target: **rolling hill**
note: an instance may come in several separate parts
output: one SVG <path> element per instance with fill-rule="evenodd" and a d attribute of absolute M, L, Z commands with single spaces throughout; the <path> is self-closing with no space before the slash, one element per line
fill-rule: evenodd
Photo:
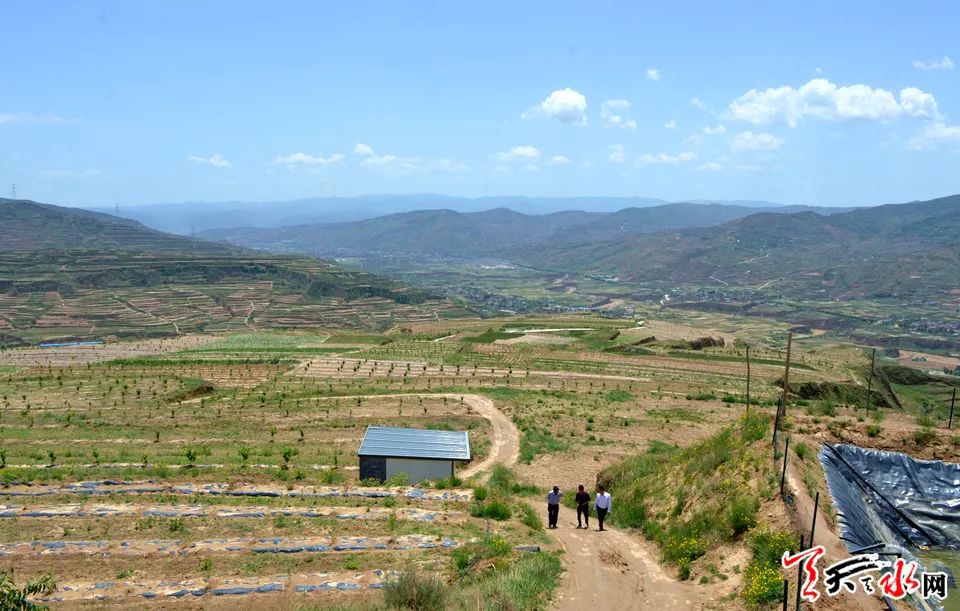
<path fill-rule="evenodd" d="M 747 216 L 763 209 L 742 206 L 676 203 L 649 207 L 632 207 L 609 213 L 572 210 L 539 215 L 525 214 L 506 208 L 464 213 L 451 210 L 421 210 L 344 223 L 311 224 L 270 229 L 256 228 L 238 228 L 210 230 L 199 233 L 202 237 L 270 251 L 307 253 L 322 256 L 380 256 L 397 257 L 434 256 L 467 259 L 505 257 L 521 247 L 540 243 L 548 247 L 588 240 L 597 241 L 676 228 L 711 226 Z M 775 210 L 796 210 L 792 207 Z"/>
<path fill-rule="evenodd" d="M 137 223 L 103 214 L 24 201 L 0 200 L 0 336 L 5 344 L 28 343 L 53 338 L 173 335 L 193 331 L 266 327 L 312 327 L 328 325 L 376 328 L 406 320 L 429 320 L 441 315 L 456 315 L 463 312 L 426 292 L 382 277 L 303 256 L 265 254 L 155 231 Z"/>
<path fill-rule="evenodd" d="M 717 226 L 630 236 L 619 239 L 556 245 L 551 248 L 525 248 L 515 253 L 517 259 L 542 268 L 605 274 L 630 282 L 662 282 L 734 287 L 763 288 L 775 286 L 778 291 L 811 298 L 903 297 L 913 295 L 945 294 L 960 287 L 960 195 L 928 201 L 860 209 L 827 216 L 808 211 L 789 214 L 759 213 Z"/>

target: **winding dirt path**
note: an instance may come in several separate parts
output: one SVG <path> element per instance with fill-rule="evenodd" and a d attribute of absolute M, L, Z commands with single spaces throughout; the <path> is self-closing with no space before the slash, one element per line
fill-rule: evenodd
<path fill-rule="evenodd" d="M 565 552 L 563 559 L 567 570 L 553 605 L 556 610 L 582 611 L 586 609 L 657 609 L 663 611 L 675 609 L 697 609 L 702 606 L 705 594 L 693 584 L 678 581 L 665 572 L 643 541 L 626 532 L 608 527 L 604 532 L 576 529 L 576 516 L 573 510 L 561 506 L 559 529 L 547 531 Z M 490 399 L 477 395 L 464 395 L 464 400 L 481 415 L 490 421 L 493 429 L 494 445 L 489 457 L 461 474 L 465 477 L 480 473 L 498 462 L 511 466 L 517 463 L 519 455 L 519 432 L 513 423 Z"/>
<path fill-rule="evenodd" d="M 492 431 L 492 445 L 490 453 L 487 458 L 461 472 L 461 476 L 466 478 L 487 470 L 498 462 L 507 465 L 515 465 L 519 457 L 519 433 L 511 419 L 498 409 L 491 399 L 479 395 L 463 395 L 466 403 L 475 411 L 491 423 Z"/>

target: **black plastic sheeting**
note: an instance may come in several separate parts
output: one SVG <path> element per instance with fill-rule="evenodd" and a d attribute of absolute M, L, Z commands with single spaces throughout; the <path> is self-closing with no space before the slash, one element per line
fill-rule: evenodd
<path fill-rule="evenodd" d="M 917 560 L 915 553 L 918 548 L 940 548 L 960 550 L 960 464 L 917 460 L 901 453 L 866 449 L 850 445 L 823 445 L 820 456 L 840 525 L 840 536 L 850 551 L 880 543 L 884 544 L 885 552 L 898 552 L 907 560 Z M 911 598 L 920 609 L 943 609 L 939 603 Z M 955 575 L 949 575 L 951 588 L 956 588 Z M 934 566 L 934 570 L 947 570 L 943 566 Z M 887 600 L 889 608 L 893 608 L 892 602 Z"/>
<path fill-rule="evenodd" d="M 841 537 L 853 548 L 870 545 L 880 541 L 905 547 L 927 547 L 960 549 L 960 465 L 938 461 L 921 461 L 900 453 L 866 449 L 845 445 L 825 445 L 819 455 L 841 524 Z"/>

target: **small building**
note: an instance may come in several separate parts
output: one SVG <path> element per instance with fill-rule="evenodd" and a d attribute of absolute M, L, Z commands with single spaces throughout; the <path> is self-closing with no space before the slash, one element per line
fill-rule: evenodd
<path fill-rule="evenodd" d="M 455 461 L 469 461 L 471 457 L 468 433 L 464 431 L 450 431 L 368 426 L 359 450 L 359 479 L 376 479 L 382 482 L 399 473 L 407 474 L 409 484 L 430 480 L 444 479 L 455 475 Z"/>

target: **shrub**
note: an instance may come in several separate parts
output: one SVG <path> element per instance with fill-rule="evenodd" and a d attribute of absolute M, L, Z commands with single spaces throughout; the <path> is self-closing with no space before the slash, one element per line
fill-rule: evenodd
<path fill-rule="evenodd" d="M 395 609 L 404 609 L 414 611 L 429 611 L 445 608 L 447 600 L 447 586 L 436 577 L 431 575 L 421 575 L 413 569 L 407 569 L 396 578 L 387 583 L 384 590 L 384 600 L 388 607 Z"/>
<path fill-rule="evenodd" d="M 938 433 L 929 427 L 925 427 L 912 433 L 912 440 L 919 446 L 923 447 L 933 444 L 938 438 Z"/>
<path fill-rule="evenodd" d="M 499 521 L 508 520 L 511 516 L 511 512 L 510 508 L 505 501 L 496 499 L 481 503 L 476 503 L 471 508 L 471 516 L 481 518 L 489 518 Z"/>
<path fill-rule="evenodd" d="M 628 401 L 634 398 L 634 395 L 629 392 L 622 389 L 618 389 L 609 391 L 603 395 L 604 399 L 609 402 L 621 402 Z"/>
<path fill-rule="evenodd" d="M 482 609 L 490 611 L 508 611 L 542 609 L 550 607 L 546 598 L 555 589 L 564 567 L 557 555 L 552 553 L 538 553 L 536 554 L 524 554 L 504 570 L 491 573 L 478 583 L 477 587 L 468 591 L 462 604 L 457 607 L 467 609 Z"/>
<path fill-rule="evenodd" d="M 756 525 L 757 521 L 757 513 L 759 509 L 759 500 L 755 498 L 742 497 L 735 500 L 731 506 L 728 515 L 728 523 L 732 530 L 735 536 L 741 535 Z"/>
<path fill-rule="evenodd" d="M 495 537 L 467 544 L 462 547 L 455 550 L 451 556 L 457 569 L 462 572 L 478 562 L 485 559 L 502 557 L 512 553 L 512 548 L 502 537 Z"/>
<path fill-rule="evenodd" d="M 765 605 L 777 602 L 781 600 L 783 589 L 783 574 L 779 569 L 769 565 L 750 563 L 743 573 L 743 595 L 748 602 L 759 605 Z"/>
<path fill-rule="evenodd" d="M 762 530 L 754 533 L 750 538 L 751 559 L 744 573 L 742 594 L 747 601 L 755 604 L 762 605 L 779 601 L 782 595 L 782 585 L 783 575 L 780 569 L 780 563 L 783 553 L 795 548 L 797 542 L 792 534 L 785 532 Z"/>
<path fill-rule="evenodd" d="M 810 453 L 810 447 L 803 442 L 797 442 L 794 446 L 795 454 L 801 461 L 806 460 Z"/>
<path fill-rule="evenodd" d="M 705 541 L 699 537 L 683 532 L 679 529 L 671 529 L 667 536 L 666 544 L 663 549 L 665 559 L 676 563 L 680 571 L 681 580 L 689 578 L 690 572 L 690 563 L 705 554 L 707 549 Z"/>
<path fill-rule="evenodd" d="M 765 415 L 761 413 L 751 412 L 740 417 L 741 433 L 741 438 L 745 441 L 750 442 L 757 441 L 766 437 L 770 424 L 769 418 Z"/>
<path fill-rule="evenodd" d="M 36 580 L 29 581 L 19 588 L 14 583 L 12 571 L 0 570 L 0 608 L 5 609 L 31 611 L 47 608 L 30 602 L 29 598 L 48 595 L 57 588 L 52 577 L 48 575 Z"/>
<path fill-rule="evenodd" d="M 536 511 L 536 510 L 527 503 L 522 501 L 517 504 L 522 515 L 521 516 L 520 521 L 530 529 L 536 531 L 542 531 L 544 527 L 541 517 Z"/>
<path fill-rule="evenodd" d="M 488 491 L 486 487 L 482 485 L 478 485 L 473 488 L 474 499 L 479 502 L 484 501 L 488 495 Z"/>
<path fill-rule="evenodd" d="M 398 472 L 388 478 L 384 481 L 383 485 L 387 487 L 403 487 L 408 485 L 409 477 L 408 473 L 402 472 Z"/>
<path fill-rule="evenodd" d="M 866 432 L 869 437 L 874 438 L 879 436 L 882 430 L 881 426 L 877 424 L 871 424 L 866 427 Z"/>

